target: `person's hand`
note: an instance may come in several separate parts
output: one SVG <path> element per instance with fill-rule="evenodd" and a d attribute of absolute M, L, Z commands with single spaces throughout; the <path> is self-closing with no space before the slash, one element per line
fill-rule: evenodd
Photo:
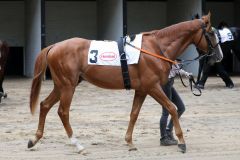
<path fill-rule="evenodd" d="M 187 71 L 186 77 L 188 78 L 192 78 L 193 76 L 193 74 L 188 72 Z"/>

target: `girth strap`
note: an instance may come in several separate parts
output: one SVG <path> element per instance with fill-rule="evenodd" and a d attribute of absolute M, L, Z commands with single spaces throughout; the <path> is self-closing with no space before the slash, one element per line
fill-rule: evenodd
<path fill-rule="evenodd" d="M 124 87 L 128 90 L 132 89 L 131 88 L 131 83 L 129 74 L 127 61 L 126 56 L 124 49 L 125 42 L 126 38 L 125 37 L 121 37 L 117 42 L 118 42 L 118 46 L 120 58 L 121 67 L 122 71 L 122 75 L 123 77 Z"/>

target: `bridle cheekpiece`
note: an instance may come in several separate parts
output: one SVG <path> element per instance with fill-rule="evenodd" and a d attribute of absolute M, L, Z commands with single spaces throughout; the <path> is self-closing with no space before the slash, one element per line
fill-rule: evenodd
<path fill-rule="evenodd" d="M 214 49 L 218 46 L 219 43 L 218 43 L 215 45 L 213 45 L 210 39 L 210 34 L 214 34 L 215 33 L 211 33 L 206 31 L 206 27 L 207 27 L 205 23 L 202 22 L 201 26 L 202 32 L 201 36 L 197 44 L 196 45 L 196 49 L 200 51 L 202 51 L 206 53 L 208 54 L 206 55 L 210 55 Z M 198 46 L 200 43 L 202 39 L 203 36 L 203 34 L 206 40 L 208 45 L 208 49 L 207 51 L 201 50 Z"/>

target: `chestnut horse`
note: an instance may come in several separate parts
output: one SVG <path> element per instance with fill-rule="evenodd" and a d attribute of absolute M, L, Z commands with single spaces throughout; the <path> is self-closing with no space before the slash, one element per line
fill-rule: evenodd
<path fill-rule="evenodd" d="M 62 122 L 68 136 L 72 144 L 76 145 L 79 153 L 85 149 L 74 136 L 69 120 L 69 111 L 73 95 L 76 87 L 83 79 L 99 87 L 109 89 L 124 89 L 121 67 L 111 66 L 88 65 L 88 53 L 91 40 L 79 38 L 72 38 L 52 45 L 42 50 L 36 60 L 34 72 L 34 77 L 32 82 L 30 98 L 30 108 L 32 115 L 36 108 L 41 86 L 41 82 L 44 76 L 47 66 L 49 67 L 54 84 L 54 88 L 48 97 L 40 103 L 40 111 L 38 128 L 34 138 L 29 140 L 28 144 L 28 148 L 32 147 L 41 139 L 43 135 L 46 116 L 53 105 L 60 101 L 58 110 L 58 114 Z M 142 50 L 138 64 L 128 65 L 131 82 L 131 87 L 135 92 L 128 128 L 125 136 L 125 140 L 129 146 L 129 150 L 136 150 L 132 140 L 132 135 L 135 123 L 138 117 L 142 105 L 147 95 L 149 95 L 168 110 L 174 122 L 175 132 L 179 142 L 178 146 L 182 152 L 186 152 L 186 146 L 181 128 L 179 122 L 177 112 L 173 103 L 167 97 L 164 93 L 161 87 L 167 82 L 170 69 L 172 64 L 169 62 L 144 53 Z M 143 33 L 142 42 L 142 49 L 160 55 L 161 51 L 164 57 L 173 61 L 191 44 L 195 44 L 197 48 L 207 52 L 210 50 L 209 46 L 218 46 L 216 39 L 211 29 L 210 14 L 204 16 L 200 19 L 179 23 L 162 29 Z"/>
<path fill-rule="evenodd" d="M 8 95 L 4 92 L 3 88 L 2 84 L 3 85 L 4 76 L 6 63 L 7 62 L 7 58 L 9 53 L 9 48 L 7 42 L 3 41 L 0 40 L 0 103 L 3 96 L 5 99 L 7 96 Z"/>

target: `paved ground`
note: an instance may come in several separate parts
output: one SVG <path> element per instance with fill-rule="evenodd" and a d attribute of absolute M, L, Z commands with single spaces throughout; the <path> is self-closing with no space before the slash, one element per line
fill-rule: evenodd
<path fill-rule="evenodd" d="M 57 114 L 57 105 L 51 110 L 47 118 L 45 129 L 44 138 L 31 150 L 27 149 L 27 143 L 29 138 L 33 137 L 37 127 L 38 117 L 38 112 L 32 117 L 29 108 L 29 95 L 31 79 L 18 78 L 5 80 L 4 87 L 8 94 L 8 98 L 4 99 L 0 107 L 0 159 L 29 159 L 33 160 L 46 159 L 63 160 L 70 159 L 79 159 L 94 160 L 98 159 L 111 160 L 115 159 L 119 160 L 162 159 L 168 159 L 173 160 L 177 159 L 226 160 L 240 160 L 240 107 L 239 103 L 240 99 L 240 77 L 233 77 L 236 86 L 232 89 L 225 88 L 223 83 L 220 78 L 210 78 L 208 81 L 201 97 L 196 97 L 192 95 L 188 88 L 184 88 L 181 84 L 179 80 L 175 80 L 175 85 L 186 105 L 186 111 L 182 117 L 180 122 L 182 127 L 187 145 L 187 153 L 183 154 L 178 151 L 176 146 L 164 147 L 159 145 L 159 120 L 161 113 L 161 107 L 151 97 L 147 97 L 142 109 L 134 131 L 134 142 L 138 148 L 138 151 L 129 152 L 124 140 L 125 133 L 127 128 L 133 95 L 133 91 L 120 90 L 122 91 L 100 89 L 84 81 L 77 89 L 72 104 L 70 118 L 74 133 L 86 148 L 88 154 L 84 155 L 80 155 L 76 152 L 76 148 L 70 145 L 64 129 Z M 52 86 L 52 81 L 48 80 L 43 82 L 41 93 L 41 99 L 50 93 Z"/>

